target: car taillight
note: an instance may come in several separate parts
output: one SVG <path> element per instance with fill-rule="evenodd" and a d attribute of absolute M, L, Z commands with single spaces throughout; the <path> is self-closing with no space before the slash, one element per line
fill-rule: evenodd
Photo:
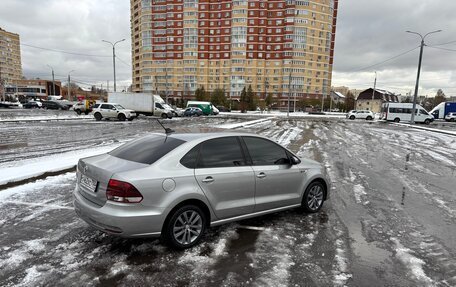
<path fill-rule="evenodd" d="M 143 197 L 139 191 L 130 183 L 117 180 L 113 179 L 110 179 L 107 189 L 106 194 L 107 200 L 124 203 L 138 203 L 142 201 Z"/>

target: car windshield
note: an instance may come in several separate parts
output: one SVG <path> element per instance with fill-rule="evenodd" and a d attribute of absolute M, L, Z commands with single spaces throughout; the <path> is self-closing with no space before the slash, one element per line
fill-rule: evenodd
<path fill-rule="evenodd" d="M 185 142 L 185 141 L 178 139 L 161 135 L 152 135 L 128 143 L 119 147 L 108 153 L 112 156 L 123 159 L 140 163 L 149 164 L 153 163 L 162 157 L 166 154 Z"/>
<path fill-rule="evenodd" d="M 126 109 L 124 107 L 118 104 L 117 104 L 113 106 L 116 108 L 119 109 Z"/>

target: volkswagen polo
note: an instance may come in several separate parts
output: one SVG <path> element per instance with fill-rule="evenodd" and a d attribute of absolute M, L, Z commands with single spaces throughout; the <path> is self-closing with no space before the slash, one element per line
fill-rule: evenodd
<path fill-rule="evenodd" d="M 235 133 L 210 133 L 204 134 L 178 133 L 169 135 L 161 134 L 151 134 L 123 145 L 106 154 L 80 159 L 77 166 L 77 185 L 74 192 L 74 206 L 77 214 L 90 225 L 104 232 L 125 237 L 160 237 L 166 243 L 175 248 L 188 248 L 198 243 L 208 227 L 297 207 L 301 207 L 306 211 L 312 213 L 319 211 L 329 197 L 330 185 L 323 167 L 317 162 L 307 159 L 299 159 L 293 152 L 266 138 L 251 134 Z"/>

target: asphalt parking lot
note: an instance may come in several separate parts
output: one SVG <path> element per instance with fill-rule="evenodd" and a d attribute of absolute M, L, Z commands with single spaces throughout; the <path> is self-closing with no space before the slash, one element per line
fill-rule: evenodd
<path fill-rule="evenodd" d="M 326 166 L 333 184 L 332 197 L 318 214 L 307 214 L 298 209 L 239 222 L 210 229 L 202 244 L 185 251 L 172 251 L 155 240 L 115 238 L 92 229 L 76 216 L 72 207 L 72 192 L 75 186 L 75 172 L 70 171 L 0 189 L 0 286 L 58 286 L 62 285 L 113 286 L 151 285 L 156 286 L 421 286 L 456 286 L 456 280 L 456 176 L 456 137 L 448 135 L 374 122 L 319 118 L 311 119 L 297 119 L 272 118 L 241 128 L 246 131 L 269 137 L 288 147 L 300 156 L 315 159 Z M 2 138 L 0 146 L 0 170 L 36 162 L 57 162 L 62 155 L 74 152 L 80 154 L 100 147 L 108 149 L 149 132 L 163 132 L 154 119 L 144 118 L 129 122 L 105 121 L 99 122 L 86 118 L 71 120 L 0 123 Z M 217 117 L 164 120 L 165 125 L 178 131 L 207 131 L 237 129 L 236 125 L 251 119 Z M 444 128 L 452 129 L 451 125 L 443 123 Z"/>

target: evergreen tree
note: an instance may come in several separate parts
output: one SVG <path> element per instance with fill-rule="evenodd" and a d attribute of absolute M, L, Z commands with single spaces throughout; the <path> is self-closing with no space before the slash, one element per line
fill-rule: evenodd
<path fill-rule="evenodd" d="M 227 101 L 225 95 L 225 90 L 223 89 L 216 89 L 212 92 L 211 97 L 211 103 L 216 106 L 225 106 L 227 105 Z"/>
<path fill-rule="evenodd" d="M 244 87 L 241 93 L 239 107 L 242 113 L 245 113 L 247 111 L 248 107 L 248 102 L 247 95 L 245 87 Z"/>
<path fill-rule="evenodd" d="M 256 110 L 256 108 L 257 104 L 255 99 L 255 95 L 251 86 L 250 84 L 247 91 L 247 106 L 248 110 L 252 111 Z"/>
<path fill-rule="evenodd" d="M 349 91 L 346 96 L 345 101 L 345 106 L 347 110 L 354 110 L 355 108 L 355 98 L 352 92 L 350 91 Z"/>

